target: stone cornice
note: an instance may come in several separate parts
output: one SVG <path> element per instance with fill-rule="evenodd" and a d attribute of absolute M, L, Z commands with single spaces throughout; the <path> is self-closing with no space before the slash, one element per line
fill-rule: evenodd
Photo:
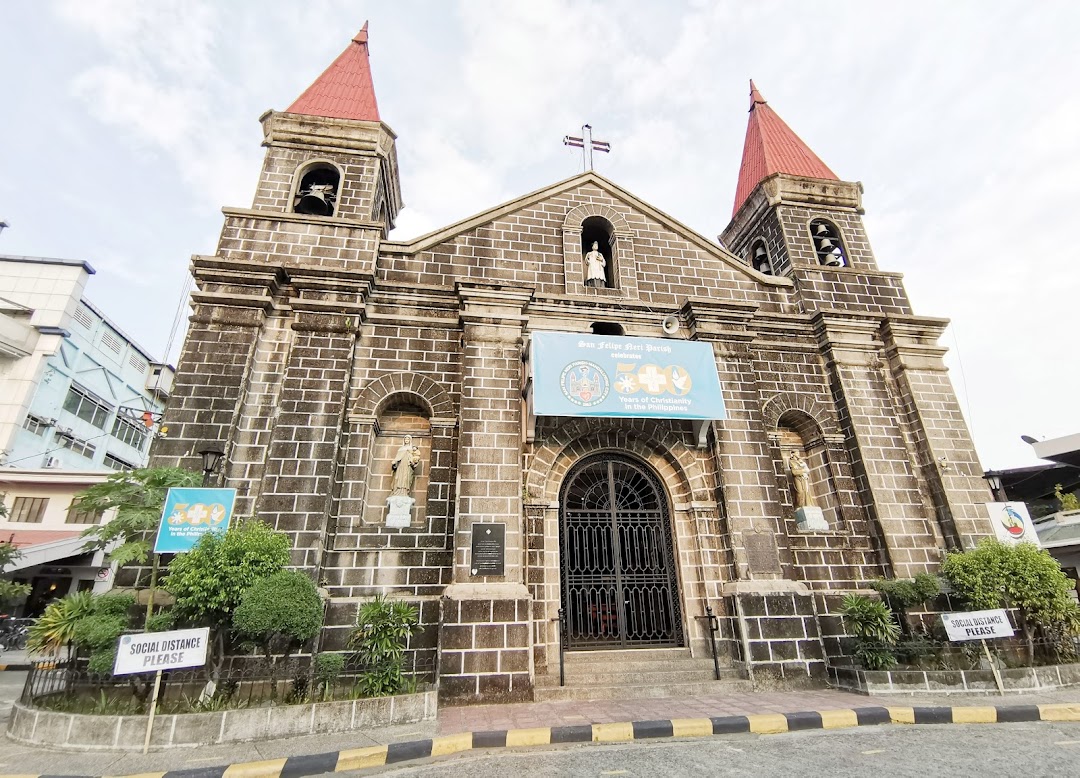
<path fill-rule="evenodd" d="M 381 235 L 384 225 L 378 222 L 311 215 L 292 212 L 232 207 L 227 206 L 220 209 L 227 218 L 256 219 L 294 224 L 329 226 L 351 229 L 367 229 L 376 231 Z"/>

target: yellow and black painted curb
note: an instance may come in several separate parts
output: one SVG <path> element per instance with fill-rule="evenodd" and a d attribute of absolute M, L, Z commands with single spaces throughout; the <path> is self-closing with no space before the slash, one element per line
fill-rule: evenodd
<path fill-rule="evenodd" d="M 618 743 L 660 738 L 680 738 L 738 734 L 773 734 L 816 729 L 835 729 L 884 724 L 982 724 L 1016 722 L 1080 722 L 1080 704 L 1061 704 L 951 707 L 876 707 L 705 718 L 695 718 L 468 732 L 408 742 L 205 768 L 141 774 L 119 778 L 297 778 L 331 772 L 354 771 L 475 750 L 593 742 L 600 743 Z M 18 778 L 60 778 L 64 776 L 27 776 Z"/>

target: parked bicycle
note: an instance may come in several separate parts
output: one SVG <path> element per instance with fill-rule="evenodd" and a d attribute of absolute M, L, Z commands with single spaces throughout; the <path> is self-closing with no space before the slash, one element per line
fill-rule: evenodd
<path fill-rule="evenodd" d="M 4 617 L 0 622 L 0 650 L 22 650 L 26 648 L 29 626 L 33 623 L 33 619 Z"/>

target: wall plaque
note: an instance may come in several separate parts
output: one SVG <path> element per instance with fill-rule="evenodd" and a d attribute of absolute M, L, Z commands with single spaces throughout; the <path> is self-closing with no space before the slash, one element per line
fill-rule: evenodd
<path fill-rule="evenodd" d="M 471 560 L 471 576 L 503 576 L 505 560 L 505 523 L 479 523 L 472 526 Z"/>

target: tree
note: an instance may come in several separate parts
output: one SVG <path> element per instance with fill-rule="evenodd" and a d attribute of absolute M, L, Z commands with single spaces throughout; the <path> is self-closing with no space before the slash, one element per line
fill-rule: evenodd
<path fill-rule="evenodd" d="M 276 532 L 260 521 L 250 519 L 236 524 L 225 532 L 209 532 L 203 535 L 191 550 L 174 558 L 171 562 L 163 586 L 176 598 L 172 610 L 178 625 L 196 627 L 205 626 L 211 629 L 210 655 L 207 667 L 210 681 L 214 682 L 219 678 L 224 658 L 231 645 L 230 629 L 234 613 L 239 606 L 245 592 L 258 581 L 282 570 L 289 561 L 289 541 L 286 535 Z"/>
<path fill-rule="evenodd" d="M 232 622 L 237 634 L 261 647 L 271 672 L 271 701 L 276 697 L 276 683 L 278 663 L 273 654 L 282 654 L 282 662 L 287 661 L 290 655 L 319 632 L 323 618 L 323 606 L 315 585 L 307 575 L 301 572 L 283 570 L 255 582 L 242 594 L 240 603 L 233 616 Z"/>
<path fill-rule="evenodd" d="M 31 593 L 31 585 L 24 583 L 18 583 L 5 579 L 0 579 L 0 608 L 5 610 L 10 606 L 18 603 L 25 599 Z M 10 541 L 0 542 L 0 574 L 22 556 L 22 552 Z M 2 495 L 0 495 L 0 506 L 2 506 Z"/>
<path fill-rule="evenodd" d="M 1012 546 L 993 539 L 984 539 L 976 549 L 948 554 L 942 567 L 943 574 L 949 581 L 954 592 L 969 603 L 974 609 L 1016 608 L 1018 625 L 1028 643 L 1029 653 L 1033 653 L 1035 629 L 1055 630 L 1075 620 L 1077 607 L 1069 595 L 1072 586 L 1057 562 L 1050 554 L 1030 543 L 1022 543 Z"/>
<path fill-rule="evenodd" d="M 154 533 L 160 521 L 168 489 L 175 487 L 198 487 L 201 482 L 201 474 L 181 468 L 170 467 L 136 469 L 112 474 L 104 481 L 89 487 L 77 494 L 72 506 L 78 510 L 103 513 L 115 508 L 118 513 L 108 522 L 86 529 L 82 536 L 88 538 L 87 550 L 107 550 L 109 562 L 121 567 L 130 563 L 145 564 L 152 550 Z"/>

